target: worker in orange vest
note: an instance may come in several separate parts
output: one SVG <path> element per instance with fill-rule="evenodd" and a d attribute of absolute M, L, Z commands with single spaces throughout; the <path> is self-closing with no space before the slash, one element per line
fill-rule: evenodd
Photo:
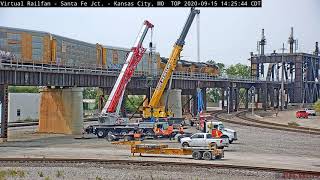
<path fill-rule="evenodd" d="M 172 138 L 173 134 L 173 126 L 174 125 L 170 124 L 167 129 L 167 133 L 165 134 L 169 135 L 169 136 L 170 141 L 173 137 Z"/>
<path fill-rule="evenodd" d="M 216 129 L 212 129 L 212 137 L 219 138 L 224 134 L 220 131 L 221 130 Z"/>

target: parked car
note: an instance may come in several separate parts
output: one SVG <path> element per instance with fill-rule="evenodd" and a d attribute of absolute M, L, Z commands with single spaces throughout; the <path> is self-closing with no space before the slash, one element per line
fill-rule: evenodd
<path fill-rule="evenodd" d="M 304 110 L 308 113 L 308 115 L 316 116 L 316 111 L 312 109 L 305 108 Z"/>
<path fill-rule="evenodd" d="M 307 111 L 304 110 L 300 110 L 296 112 L 296 118 L 308 118 L 309 113 L 308 115 Z"/>
<path fill-rule="evenodd" d="M 194 134 L 190 137 L 185 137 L 181 139 L 181 143 L 182 147 L 202 147 L 213 146 L 217 146 L 217 148 L 224 149 L 222 148 L 227 147 L 229 146 L 229 142 L 228 138 L 213 138 L 211 134 L 207 133 L 198 133 Z"/>

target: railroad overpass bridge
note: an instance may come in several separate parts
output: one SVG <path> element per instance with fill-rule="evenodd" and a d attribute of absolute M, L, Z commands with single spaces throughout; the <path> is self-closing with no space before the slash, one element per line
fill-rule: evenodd
<path fill-rule="evenodd" d="M 1 121 L 3 139 L 7 137 L 7 132 L 8 90 L 8 86 L 41 86 L 56 87 L 52 89 L 60 91 L 64 89 L 73 89 L 79 87 L 98 87 L 103 89 L 106 95 L 110 92 L 120 71 L 115 71 L 97 68 L 65 67 L 47 64 L 39 64 L 5 63 L 0 61 L 0 97 L 2 104 L 2 116 Z M 204 74 L 186 73 L 173 73 L 172 89 L 182 89 L 182 95 L 191 95 L 195 100 L 197 87 L 206 90 L 206 88 L 220 88 L 222 93 L 221 99 L 228 99 L 227 104 L 229 105 L 222 104 L 223 107 L 229 107 L 230 111 L 237 110 L 239 105 L 239 89 L 242 88 L 246 89 L 246 101 L 245 105 L 248 109 L 249 93 L 249 89 L 254 86 L 258 95 L 255 102 L 261 102 L 264 108 L 271 106 L 278 106 L 279 99 L 280 82 L 276 81 L 265 81 L 250 79 L 238 79 L 215 77 Z M 135 95 L 148 95 L 150 87 L 155 87 L 159 76 L 150 77 L 135 71 L 134 76 L 128 84 L 127 93 Z M 74 91 L 71 90 L 66 93 L 65 98 L 73 98 L 72 93 L 77 93 L 78 90 Z M 69 104 L 71 111 L 76 111 L 73 104 Z M 47 116 L 54 116 L 59 114 L 51 113 L 47 113 Z M 285 83 L 285 88 L 290 87 L 290 84 Z M 50 111 L 50 108 L 45 110 L 40 109 L 40 111 Z M 48 103 L 48 105 L 55 104 L 56 103 Z M 197 106 L 195 102 L 193 106 Z"/>

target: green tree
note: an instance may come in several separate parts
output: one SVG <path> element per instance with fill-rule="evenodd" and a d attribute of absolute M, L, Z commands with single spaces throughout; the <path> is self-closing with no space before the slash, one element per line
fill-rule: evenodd
<path fill-rule="evenodd" d="M 314 108 L 316 112 L 320 112 L 320 100 L 318 100 L 314 103 L 313 108 Z"/>
<path fill-rule="evenodd" d="M 210 100 L 215 103 L 219 102 L 221 94 L 220 90 L 218 89 L 220 88 L 210 88 L 207 93 L 207 94 L 209 98 L 209 100 Z"/>
<path fill-rule="evenodd" d="M 83 99 L 96 99 L 97 95 L 97 93 L 98 89 L 96 88 L 84 88 L 83 93 Z"/>
<path fill-rule="evenodd" d="M 124 101 L 125 105 L 126 111 L 130 113 L 134 113 L 139 107 L 143 101 L 144 100 L 143 96 L 139 96 L 135 95 L 133 96 L 129 96 L 127 97 L 125 103 Z"/>
<path fill-rule="evenodd" d="M 9 93 L 39 93 L 39 88 L 35 86 L 9 86 Z"/>
<path fill-rule="evenodd" d="M 243 64 L 237 63 L 239 64 L 231 65 L 225 69 L 226 75 L 230 76 L 228 77 L 246 78 L 250 78 L 251 76 L 251 70 L 250 66 L 248 66 Z"/>

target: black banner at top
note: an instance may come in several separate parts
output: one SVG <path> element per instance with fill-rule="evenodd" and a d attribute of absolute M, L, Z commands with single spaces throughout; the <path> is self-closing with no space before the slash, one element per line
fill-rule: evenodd
<path fill-rule="evenodd" d="M 69 0 L 23 0 L 19 1 L 15 0 L 0 0 L 0 7 L 144 7 L 142 8 L 149 7 L 262 7 L 262 0 L 168 0 L 141 0 L 143 1 L 131 0 L 126 1 L 120 0 L 116 0 L 112 1 L 108 0 L 103 1 L 95 0 L 73 0 L 75 1 Z"/>

